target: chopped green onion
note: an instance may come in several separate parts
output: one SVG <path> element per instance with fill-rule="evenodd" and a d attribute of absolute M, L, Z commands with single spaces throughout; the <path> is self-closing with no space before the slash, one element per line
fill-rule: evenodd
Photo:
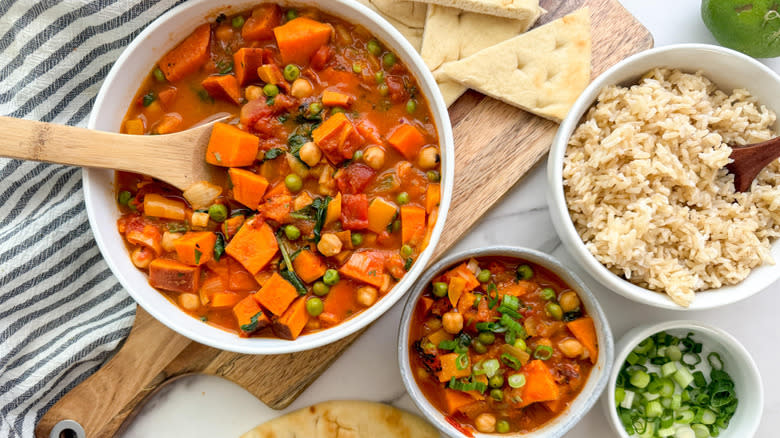
<path fill-rule="evenodd" d="M 521 373 L 520 373 L 509 376 L 507 380 L 510 387 L 515 388 L 519 388 L 523 387 L 526 383 L 526 378 L 525 374 Z"/>
<path fill-rule="evenodd" d="M 507 353 L 503 353 L 500 357 L 501 361 L 506 365 L 515 370 L 519 370 L 522 365 L 521 361 L 517 358 Z"/>
<path fill-rule="evenodd" d="M 457 357 L 456 362 L 456 368 L 459 370 L 463 370 L 469 367 L 469 357 L 467 353 L 462 353 Z"/>
<path fill-rule="evenodd" d="M 496 359 L 489 359 L 483 363 L 482 367 L 485 372 L 485 375 L 489 378 L 495 376 L 497 372 L 500 368 L 500 362 Z"/>
<path fill-rule="evenodd" d="M 635 387 L 642 389 L 646 388 L 650 382 L 650 375 L 643 371 L 637 371 L 631 375 L 630 379 L 630 383 Z"/>
<path fill-rule="evenodd" d="M 713 353 L 708 354 L 707 358 L 708 362 L 712 368 L 719 371 L 723 369 L 723 362 L 719 354 L 715 352 L 711 352 Z"/>
<path fill-rule="evenodd" d="M 454 340 L 444 340 L 439 343 L 438 348 L 442 350 L 446 350 L 450 351 L 454 350 L 457 346 L 457 342 Z"/>
<path fill-rule="evenodd" d="M 544 345 L 539 345 L 534 352 L 534 359 L 547 360 L 551 358 L 554 352 L 551 346 Z"/>

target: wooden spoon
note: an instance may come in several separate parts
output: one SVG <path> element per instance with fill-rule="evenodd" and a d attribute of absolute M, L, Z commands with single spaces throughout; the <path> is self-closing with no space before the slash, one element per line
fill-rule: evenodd
<path fill-rule="evenodd" d="M 199 181 L 219 181 L 223 172 L 205 162 L 205 153 L 213 122 L 226 119 L 230 115 L 220 114 L 208 123 L 182 132 L 157 136 L 120 134 L 7 117 L 0 117 L 0 156 L 26 160 L 42 161 L 62 164 L 120 170 L 144 174 L 166 182 L 182 190 Z"/>
<path fill-rule="evenodd" d="M 743 146 L 732 146 L 732 152 L 730 158 L 734 161 L 726 166 L 730 173 L 734 175 L 735 190 L 739 192 L 744 192 L 749 190 L 753 181 L 762 170 L 773 161 L 780 157 L 780 137 L 778 137 L 767 141 L 751 145 Z"/>

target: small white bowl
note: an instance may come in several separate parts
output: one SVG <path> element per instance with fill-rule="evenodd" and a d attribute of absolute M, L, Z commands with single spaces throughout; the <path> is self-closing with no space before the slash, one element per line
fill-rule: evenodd
<path fill-rule="evenodd" d="M 608 387 L 602 398 L 602 408 L 616 434 L 623 438 L 629 438 L 617 414 L 615 399 L 616 381 L 621 368 L 630 352 L 641 342 L 650 336 L 663 331 L 682 338 L 692 332 L 694 339 L 703 344 L 704 352 L 714 351 L 719 353 L 724 363 L 724 369 L 733 379 L 738 400 L 738 407 L 727 428 L 720 431 L 719 438 L 747 438 L 755 436 L 762 416 L 764 400 L 763 387 L 758 368 L 747 350 L 732 336 L 723 330 L 702 322 L 687 320 L 677 320 L 636 327 L 624 335 L 616 345 L 616 361 L 610 376 Z M 706 357 L 702 360 L 706 362 Z"/>
<path fill-rule="evenodd" d="M 764 65 L 752 58 L 738 52 L 717 46 L 701 44 L 683 44 L 662 47 L 639 53 L 620 62 L 595 79 L 577 100 L 560 127 L 553 142 L 548 160 L 548 186 L 547 197 L 553 224 L 564 245 L 585 270 L 603 285 L 626 298 L 657 307 L 673 310 L 699 310 L 720 307 L 748 298 L 780 279 L 780 265 L 758 267 L 744 280 L 739 284 L 696 293 L 693 303 L 687 308 L 677 305 L 665 294 L 649 290 L 633 284 L 614 274 L 597 260 L 585 246 L 571 221 L 564 193 L 562 172 L 565 153 L 571 135 L 604 88 L 614 84 L 632 85 L 645 73 L 656 67 L 667 67 L 680 69 L 687 72 L 701 71 L 721 89 L 730 91 L 736 88 L 744 88 L 750 91 L 761 103 L 776 112 L 780 112 L 780 76 Z M 780 239 L 772 245 L 771 252 L 774 259 L 780 262 Z M 776 132 L 780 131 L 780 118 L 773 127 Z"/>
<path fill-rule="evenodd" d="M 543 427 L 527 434 L 494 434 L 474 433 L 475 438 L 515 437 L 554 438 L 562 437 L 587 414 L 601 395 L 607 384 L 608 375 L 613 366 L 614 346 L 612 335 L 607 319 L 596 298 L 584 283 L 572 272 L 550 255 L 532 249 L 504 246 L 492 246 L 453 254 L 441 260 L 424 272 L 410 293 L 404 308 L 398 335 L 398 352 L 399 364 L 402 380 L 413 401 L 431 423 L 447 436 L 455 438 L 461 438 L 465 436 L 446 420 L 445 415 L 430 403 L 417 384 L 411 369 L 409 350 L 410 325 L 412 320 L 416 303 L 432 279 L 446 269 L 471 258 L 490 257 L 504 257 L 524 260 L 544 267 L 564 281 L 572 290 L 576 291 L 588 314 L 593 320 L 597 335 L 599 350 L 598 360 L 592 369 L 585 386 L 567 409 Z"/>
<path fill-rule="evenodd" d="M 438 220 L 429 244 L 402 280 L 381 300 L 356 316 L 334 327 L 290 341 L 276 338 L 244 338 L 204 323 L 186 314 L 149 285 L 147 276 L 133 265 L 115 223 L 120 215 L 116 202 L 113 170 L 85 169 L 83 179 L 86 207 L 92 230 L 101 253 L 114 274 L 129 293 L 144 309 L 168 327 L 197 342 L 219 349 L 248 354 L 281 354 L 311 349 L 337 341 L 359 330 L 378 318 L 403 296 L 422 272 L 432 255 L 443 229 L 452 196 L 454 173 L 454 145 L 448 110 L 432 75 L 414 48 L 391 24 L 358 2 L 347 0 L 276 0 L 282 6 L 313 6 L 324 12 L 364 26 L 397 54 L 417 80 L 429 103 L 438 132 L 442 159 L 442 193 Z M 135 38 L 115 63 L 106 78 L 96 99 L 88 125 L 92 130 L 117 131 L 141 82 L 165 53 L 174 47 L 199 25 L 223 12 L 229 14 L 239 12 L 260 4 L 261 0 L 192 0 L 175 7 L 157 19 Z"/>

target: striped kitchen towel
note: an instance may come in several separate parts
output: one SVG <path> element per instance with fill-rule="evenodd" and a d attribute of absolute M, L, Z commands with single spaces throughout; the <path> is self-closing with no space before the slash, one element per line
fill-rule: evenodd
<path fill-rule="evenodd" d="M 90 230 L 83 204 L 80 168 L 0 159 L 0 437 L 32 437 L 36 422 L 58 399 L 100 367 L 129 332 L 135 312 L 135 303 L 118 283 L 101 257 Z M 173 0 L 0 0 L 0 114 L 63 124 L 85 126 L 98 89 L 115 60 L 134 37 L 150 22 L 178 2 Z"/>

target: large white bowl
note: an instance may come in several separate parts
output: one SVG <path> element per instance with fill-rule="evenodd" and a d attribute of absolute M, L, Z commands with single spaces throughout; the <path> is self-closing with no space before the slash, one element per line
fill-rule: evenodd
<path fill-rule="evenodd" d="M 364 26 L 398 55 L 416 78 L 430 105 L 439 136 L 442 160 L 442 192 L 439 216 L 429 244 L 403 279 L 379 302 L 347 321 L 332 328 L 300 337 L 294 341 L 271 338 L 243 338 L 203 323 L 181 311 L 148 284 L 147 276 L 134 267 L 116 227 L 116 222 L 120 215 L 115 201 L 114 172 L 107 170 L 85 169 L 83 179 L 87 212 L 96 241 L 108 265 L 130 295 L 148 312 L 170 328 L 195 341 L 220 349 L 249 354 L 279 354 L 311 349 L 334 342 L 359 330 L 375 320 L 394 304 L 411 286 L 429 261 L 442 232 L 451 200 L 454 174 L 454 152 L 452 131 L 446 105 L 430 72 L 415 50 L 399 32 L 377 14 L 354 1 L 341 0 L 293 1 L 276 1 L 283 6 L 311 5 L 327 13 Z M 100 89 L 88 124 L 89 128 L 107 131 L 118 131 L 124 116 L 141 82 L 161 57 L 193 31 L 198 25 L 222 12 L 235 13 L 259 4 L 261 0 L 192 0 L 170 10 L 155 21 L 136 37 L 113 66 Z"/>
<path fill-rule="evenodd" d="M 612 273 L 593 256 L 583 243 L 571 220 L 564 193 L 562 173 L 564 157 L 570 136 L 602 90 L 607 86 L 616 84 L 629 85 L 635 83 L 643 74 L 656 67 L 670 67 L 689 72 L 701 71 L 721 89 L 728 91 L 738 88 L 744 88 L 750 91 L 760 102 L 776 112 L 780 111 L 780 76 L 756 60 L 738 52 L 717 46 L 698 44 L 683 44 L 658 48 L 639 53 L 620 62 L 595 79 L 577 100 L 560 127 L 554 140 L 548 160 L 548 188 L 547 197 L 553 224 L 564 245 L 585 270 L 601 283 L 613 291 L 632 300 L 657 307 L 675 310 L 699 310 L 720 307 L 742 300 L 762 290 L 780 278 L 780 265 L 758 267 L 740 284 L 697 293 L 694 302 L 687 308 L 680 307 L 664 294 L 637 286 Z M 780 240 L 773 244 L 771 252 L 776 261 L 780 261 Z M 780 120 L 774 124 L 774 131 L 780 131 Z"/>
<path fill-rule="evenodd" d="M 532 249 L 504 246 L 492 246 L 453 254 L 439 261 L 422 275 L 409 296 L 405 305 L 399 330 L 397 349 L 402 380 L 413 401 L 431 423 L 447 436 L 454 438 L 463 438 L 465 435 L 456 429 L 446 418 L 444 414 L 431 404 L 416 382 L 411 366 L 411 360 L 409 352 L 409 337 L 415 307 L 419 298 L 423 294 L 431 280 L 446 269 L 470 258 L 491 257 L 503 257 L 524 260 L 546 268 L 565 282 L 572 290 L 576 291 L 588 314 L 593 320 L 596 332 L 599 349 L 598 359 L 591 371 L 586 384 L 568 408 L 542 427 L 527 434 L 514 433 L 499 435 L 473 432 L 476 438 L 489 438 L 499 436 L 510 438 L 520 437 L 535 438 L 561 438 L 587 414 L 599 398 L 607 385 L 608 376 L 613 367 L 614 349 L 613 337 L 606 317 L 596 298 L 579 277 L 550 255 Z"/>
<path fill-rule="evenodd" d="M 689 333 L 694 333 L 694 339 L 703 344 L 703 361 L 706 362 L 706 354 L 711 351 L 718 352 L 724 363 L 724 369 L 733 379 L 739 405 L 727 428 L 720 431 L 720 438 L 746 438 L 755 436 L 762 417 L 764 398 L 762 383 L 758 369 L 749 353 L 736 339 L 726 332 L 708 324 L 696 321 L 680 320 L 682 321 L 670 321 L 637 327 L 625 334 L 616 345 L 615 364 L 609 378 L 607 389 L 602 397 L 602 407 L 606 416 L 610 421 L 613 430 L 620 438 L 629 438 L 617 414 L 615 399 L 616 381 L 621 368 L 630 352 L 641 342 L 648 337 L 663 331 L 678 337 L 684 337 Z M 709 370 L 704 374 L 709 377 Z"/>

